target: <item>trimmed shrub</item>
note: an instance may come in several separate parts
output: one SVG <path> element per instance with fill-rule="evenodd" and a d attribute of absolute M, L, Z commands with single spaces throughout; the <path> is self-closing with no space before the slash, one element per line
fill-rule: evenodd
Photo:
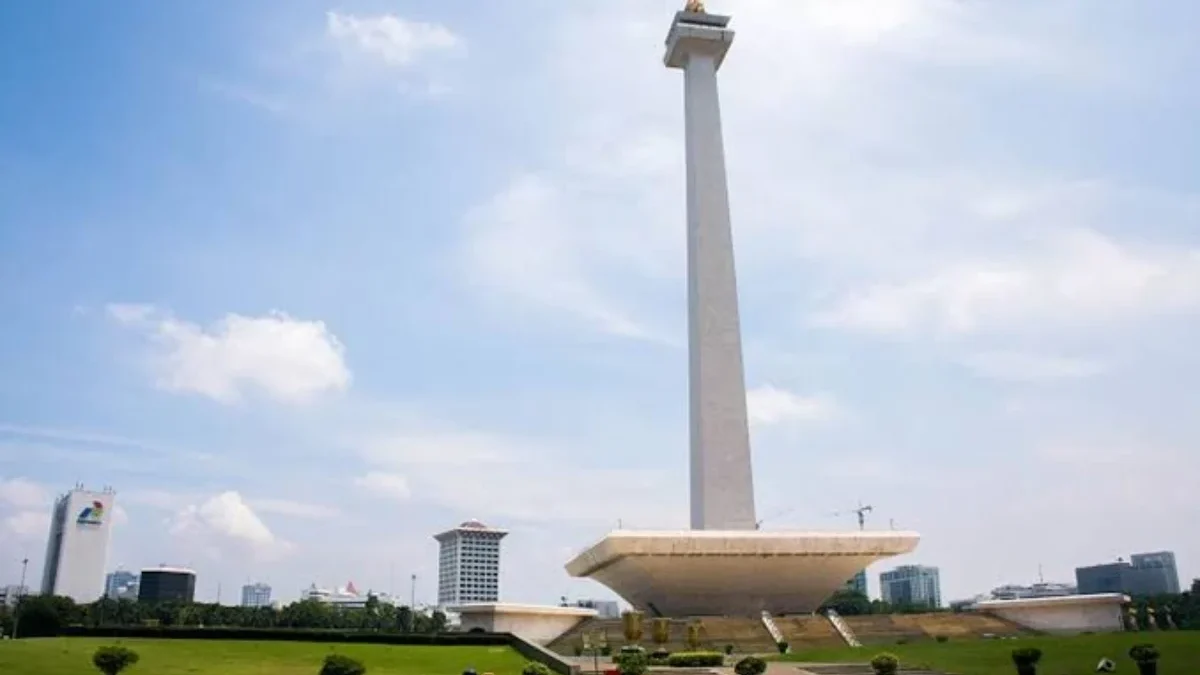
<path fill-rule="evenodd" d="M 1157 662 L 1160 657 L 1160 651 L 1152 644 L 1138 644 L 1130 648 L 1129 653 L 1130 658 L 1139 664 L 1144 663 Z"/>
<path fill-rule="evenodd" d="M 949 637 L 944 635 L 939 635 L 935 638 L 938 643 L 945 643 L 949 641 Z"/>
<path fill-rule="evenodd" d="M 734 668 L 736 675 L 762 675 L 766 671 L 767 665 L 763 659 L 755 656 L 748 656 L 738 661 Z"/>
<path fill-rule="evenodd" d="M 669 656 L 668 661 L 668 665 L 672 667 L 688 668 L 711 667 L 721 667 L 724 663 L 724 655 L 718 652 L 678 652 Z"/>
<path fill-rule="evenodd" d="M 582 656 L 584 652 L 584 647 L 580 644 L 576 644 L 573 648 L 574 656 L 578 657 Z"/>
<path fill-rule="evenodd" d="M 1042 651 L 1035 647 L 1025 647 L 1016 649 L 1011 652 L 1011 658 L 1017 670 L 1018 675 L 1035 675 L 1036 671 L 1036 666 L 1042 656 Z"/>
<path fill-rule="evenodd" d="M 330 654 L 325 657 L 321 670 L 318 675 L 364 675 L 366 672 L 366 667 L 360 662 L 347 656 L 339 654 Z"/>
<path fill-rule="evenodd" d="M 130 666 L 138 662 L 140 656 L 132 650 L 121 646 L 101 646 L 94 652 L 92 660 L 94 666 L 105 675 L 116 675 Z"/>
<path fill-rule="evenodd" d="M 543 663 L 531 661 L 526 664 L 522 670 L 522 675 L 553 675 L 553 671 Z"/>
<path fill-rule="evenodd" d="M 616 657 L 615 662 L 618 670 L 621 675 L 644 675 L 648 668 L 648 660 L 644 652 L 638 651 L 631 651 L 621 653 Z"/>
<path fill-rule="evenodd" d="M 603 656 L 611 656 L 612 652 L 611 645 L 605 644 L 600 647 L 600 654 Z"/>
<path fill-rule="evenodd" d="M 1139 675 L 1157 675 L 1158 669 L 1158 661 L 1160 657 L 1160 653 L 1154 645 L 1150 644 L 1139 644 L 1132 647 L 1129 651 L 1129 655 L 1137 664 Z"/>
<path fill-rule="evenodd" d="M 779 641 L 776 646 L 780 654 L 786 654 L 789 650 L 790 644 L 786 641 Z"/>
<path fill-rule="evenodd" d="M 875 675 L 894 675 L 899 669 L 899 659 L 894 655 L 886 652 L 878 654 L 870 660 L 870 664 Z"/>
<path fill-rule="evenodd" d="M 724 652 L 727 656 L 733 654 L 735 647 L 731 644 L 727 644 L 724 648 Z"/>

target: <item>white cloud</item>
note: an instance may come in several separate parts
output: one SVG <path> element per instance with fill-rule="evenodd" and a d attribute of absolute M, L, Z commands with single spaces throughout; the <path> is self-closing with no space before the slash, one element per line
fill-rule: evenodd
<path fill-rule="evenodd" d="M 749 419 L 751 424 L 763 426 L 792 423 L 826 422 L 840 417 L 843 413 L 836 401 L 826 393 L 812 396 L 803 396 L 766 384 L 747 391 L 747 403 Z"/>
<path fill-rule="evenodd" d="M 48 491 L 41 485 L 25 478 L 18 477 L 11 479 L 0 481 L 0 503 L 6 504 L 13 507 L 22 509 L 49 508 L 52 500 Z"/>
<path fill-rule="evenodd" d="M 398 474 L 373 471 L 356 479 L 355 485 L 377 495 L 396 500 L 403 501 L 408 500 L 411 496 L 412 492 L 406 477 Z"/>
<path fill-rule="evenodd" d="M 1086 378 L 1102 374 L 1106 369 L 1104 365 L 1096 361 L 1067 357 L 1042 355 L 1008 351 L 989 351 L 973 354 L 962 359 L 961 363 L 980 376 L 991 379 L 1016 382 L 1042 382 Z"/>
<path fill-rule="evenodd" d="M 560 185 L 534 173 L 516 177 L 500 194 L 467 215 L 468 236 L 460 269 L 467 280 L 489 295 L 499 296 L 507 307 L 513 299 L 530 306 L 572 315 L 603 332 L 617 336 L 661 340 L 654 331 L 633 318 L 589 279 L 589 265 L 604 259 L 593 254 L 600 252 L 587 241 L 611 236 L 605 229 L 622 226 L 604 216 L 603 211 L 577 211 L 570 206 L 579 200 L 578 194 L 564 190 Z"/>
<path fill-rule="evenodd" d="M 259 512 L 306 519 L 319 520 L 326 520 L 337 516 L 340 511 L 331 507 L 319 504 L 280 499 L 256 499 L 247 500 L 248 505 Z"/>
<path fill-rule="evenodd" d="M 46 536 L 49 526 L 52 498 L 50 492 L 44 486 L 25 478 L 18 477 L 0 481 L 0 546 L 8 539 L 28 544 Z"/>
<path fill-rule="evenodd" d="M 1178 311 L 1194 311 L 1200 304 L 1200 250 L 1159 247 L 1138 247 L 1117 242 L 1092 230 L 1074 230 L 1059 233 L 1034 255 L 957 262 L 928 277 L 893 283 L 878 284 L 846 296 L 816 318 L 820 325 L 887 334 L 920 334 L 961 335 L 999 329 L 1028 329 L 1042 331 L 1049 326 L 1089 325 Z"/>
<path fill-rule="evenodd" d="M 391 14 L 362 17 L 332 11 L 327 13 L 327 33 L 333 39 L 379 59 L 390 66 L 401 68 L 409 67 L 429 53 L 457 49 L 463 46 L 463 40 L 443 25 L 413 21 Z"/>
<path fill-rule="evenodd" d="M 350 385 L 351 375 L 344 359 L 344 347 L 323 322 L 298 320 L 278 311 L 259 317 L 230 314 L 208 328 L 177 319 L 146 306 L 117 304 L 108 306 L 109 314 L 120 323 L 140 330 L 151 336 L 159 348 L 153 362 L 158 385 L 168 391 L 198 393 L 224 403 L 240 402 L 248 388 L 254 388 L 275 399 L 290 403 L 305 403 L 324 393 L 344 390 Z"/>
<path fill-rule="evenodd" d="M 48 512 L 40 511 L 19 511 L 4 518 L 3 522 L 5 530 L 18 539 L 30 540 L 46 537 L 49 530 L 50 516 Z"/>
<path fill-rule="evenodd" d="M 493 513 L 495 518 L 542 522 L 551 521 L 581 524 L 611 524 L 623 516 L 629 523 L 640 522 L 655 526 L 677 526 L 683 519 L 682 503 L 676 504 L 664 489 L 677 487 L 677 482 L 657 470 L 585 467 L 563 461 L 569 454 L 539 441 L 475 432 L 416 431 L 391 434 L 363 444 L 362 458 L 378 470 L 359 480 L 362 486 L 398 495 L 397 490 L 406 489 L 414 501 L 431 503 L 459 511 L 464 518 Z M 579 483 L 604 486 L 605 499 L 563 499 L 563 490 Z"/>
<path fill-rule="evenodd" d="M 170 531 L 191 547 L 197 547 L 210 554 L 228 550 L 231 546 L 250 553 L 258 558 L 273 559 L 293 550 L 293 545 L 276 537 L 238 492 L 227 491 L 212 497 L 200 504 L 190 505 L 178 512 L 169 522 Z"/>

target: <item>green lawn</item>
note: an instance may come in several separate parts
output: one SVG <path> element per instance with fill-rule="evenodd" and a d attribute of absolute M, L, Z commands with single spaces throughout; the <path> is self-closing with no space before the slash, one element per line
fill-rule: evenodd
<path fill-rule="evenodd" d="M 784 660 L 817 663 L 864 662 L 881 651 L 891 652 L 900 658 L 902 667 L 912 668 L 922 666 L 945 672 L 963 675 L 1012 675 L 1016 672 L 1009 657 L 1015 647 L 1038 646 L 1044 653 L 1038 672 L 1045 675 L 1082 675 L 1094 673 L 1096 664 L 1104 656 L 1117 662 L 1117 674 L 1137 674 L 1136 666 L 1127 656 L 1129 646 L 1148 642 L 1156 645 L 1162 654 L 1159 669 L 1159 675 L 1197 675 L 1200 671 L 1200 632 L 1164 632 L 1159 633 L 1125 633 L 1068 637 L 1042 637 L 1011 640 L 967 640 L 938 643 L 932 641 L 882 647 L 869 646 L 854 650 L 846 648 L 801 651 L 785 656 Z"/>
<path fill-rule="evenodd" d="M 519 675 L 526 659 L 509 647 L 407 646 L 264 641 L 223 641 L 144 639 L 49 638 L 0 641 L 0 675 L 97 675 L 91 663 L 91 655 L 98 646 L 118 643 L 135 650 L 140 656 L 140 663 L 124 672 L 133 675 L 317 675 L 324 655 L 335 651 L 360 660 L 367 666 L 369 675 L 459 675 L 469 666 L 479 673 L 491 672 L 497 675 Z"/>

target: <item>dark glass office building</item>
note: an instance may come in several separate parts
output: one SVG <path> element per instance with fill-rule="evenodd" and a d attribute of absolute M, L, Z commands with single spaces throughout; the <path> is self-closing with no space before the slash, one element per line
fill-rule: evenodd
<path fill-rule="evenodd" d="M 1113 563 L 1077 568 L 1075 574 L 1079 594 L 1122 593 L 1132 596 L 1150 596 L 1180 593 L 1180 585 L 1174 554 L 1170 552 L 1134 554 L 1129 562 L 1119 560 Z"/>
<path fill-rule="evenodd" d="M 138 602 L 163 602 L 167 601 L 184 602 L 193 602 L 194 598 L 196 577 L 194 571 L 180 568 L 159 567 L 141 570 L 138 598 Z"/>

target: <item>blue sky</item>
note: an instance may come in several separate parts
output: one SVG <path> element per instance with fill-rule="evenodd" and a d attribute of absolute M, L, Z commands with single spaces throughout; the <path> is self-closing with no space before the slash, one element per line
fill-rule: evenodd
<path fill-rule="evenodd" d="M 189 564 L 199 570 L 201 596 L 262 579 L 287 600 L 311 582 L 383 589 L 415 572 L 420 598 L 434 598 L 435 532 L 471 517 L 508 529 L 501 595 L 526 603 L 607 594 L 600 586 L 567 578 L 561 564 L 621 521 L 629 527 L 682 527 L 686 522 L 686 384 L 681 81 L 659 61 L 674 1 L 569 3 L 264 2 L 5 3 L 0 14 L 0 313 L 0 581 L 15 580 L 23 554 L 39 571 L 51 496 L 77 481 L 118 488 L 111 565 Z M 709 9 L 733 13 L 738 39 L 721 75 L 753 428 L 758 508 L 770 528 L 852 528 L 853 518 L 830 515 L 866 500 L 877 507 L 869 526 L 915 528 L 925 537 L 909 561 L 941 566 L 945 598 L 965 597 L 1003 583 L 1071 579 L 1073 567 L 1145 550 L 1175 549 L 1185 580 L 1200 575 L 1200 547 L 1190 533 L 1200 502 L 1187 478 L 1200 470 L 1194 388 L 1200 284 L 1199 103 L 1190 76 L 1200 52 L 1189 34 L 1198 10 L 1185 2 L 952 2 L 948 0 L 713 0 Z"/>

